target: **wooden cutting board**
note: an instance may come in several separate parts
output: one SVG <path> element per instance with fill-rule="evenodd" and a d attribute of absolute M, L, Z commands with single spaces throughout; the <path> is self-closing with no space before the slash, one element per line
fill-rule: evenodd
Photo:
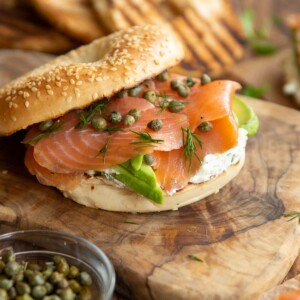
<path fill-rule="evenodd" d="M 23 164 L 24 148 L 20 141 L 23 135 L 22 131 L 10 137 L 0 137 L 0 232 L 19 229 L 46 228 L 61 230 L 81 236 L 93 242 L 104 250 L 114 264 L 117 274 L 117 289 L 132 299 L 254 299 L 266 290 L 282 281 L 299 253 L 300 245 L 300 228 L 296 219 L 290 222 L 282 215 L 286 212 L 300 209 L 300 112 L 274 104 L 257 100 L 248 100 L 258 114 L 261 124 L 259 133 L 249 140 L 245 165 L 239 176 L 217 194 L 199 202 L 176 211 L 146 214 L 113 213 L 84 207 L 64 198 L 56 189 L 40 185 L 26 170 Z M 29 66 L 32 58 L 24 55 L 25 65 Z M 201 258 L 203 262 L 190 259 L 190 255 Z"/>

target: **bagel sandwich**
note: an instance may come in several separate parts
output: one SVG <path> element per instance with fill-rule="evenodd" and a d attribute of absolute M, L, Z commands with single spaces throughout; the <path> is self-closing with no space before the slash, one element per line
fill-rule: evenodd
<path fill-rule="evenodd" d="M 9 135 L 21 129 L 27 129 L 23 142 L 26 146 L 25 164 L 29 171 L 40 183 L 58 188 L 64 196 L 86 206 L 112 211 L 135 212 L 150 212 L 176 209 L 216 193 L 239 173 L 244 163 L 247 131 L 238 127 L 238 119 L 232 109 L 232 99 L 240 85 L 232 81 L 212 81 L 206 75 L 200 79 L 173 74 L 171 70 L 184 56 L 183 46 L 171 29 L 153 25 L 144 25 L 117 32 L 74 50 L 26 74 L 1 88 L 0 93 L 0 135 Z"/>

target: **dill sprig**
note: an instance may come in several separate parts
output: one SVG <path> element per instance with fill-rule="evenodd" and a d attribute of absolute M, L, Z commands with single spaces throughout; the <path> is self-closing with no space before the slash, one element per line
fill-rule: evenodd
<path fill-rule="evenodd" d="M 287 221 L 291 221 L 297 218 L 298 218 L 298 222 L 300 225 L 300 212 L 296 211 L 293 211 L 286 213 L 282 216 L 287 217 L 291 218 Z"/>
<path fill-rule="evenodd" d="M 82 129 L 89 124 L 90 124 L 93 119 L 97 114 L 101 114 L 101 112 L 105 109 L 106 105 L 102 103 L 98 103 L 93 105 L 92 105 L 86 110 L 85 110 L 78 115 L 79 119 L 79 123 L 75 126 L 75 128 Z"/>
<path fill-rule="evenodd" d="M 105 163 L 105 160 L 108 147 L 109 142 L 108 140 L 100 150 L 98 154 L 97 153 L 97 157 L 103 154 L 103 163 Z"/>
<path fill-rule="evenodd" d="M 183 141 L 184 153 L 186 160 L 186 162 L 189 161 L 189 169 L 190 171 L 193 156 L 195 156 L 200 162 L 200 159 L 196 152 L 197 146 L 197 145 L 201 147 L 202 149 L 202 143 L 199 137 L 196 133 L 191 132 L 190 128 L 182 128 L 182 135 Z"/>
<path fill-rule="evenodd" d="M 131 144 L 140 145 L 138 146 L 145 147 L 153 147 L 157 146 L 155 144 L 163 143 L 164 141 L 165 140 L 157 139 L 153 139 L 149 133 L 145 132 L 141 132 L 131 131 L 136 134 L 139 141 L 131 142 Z"/>
<path fill-rule="evenodd" d="M 192 254 L 187 255 L 188 258 L 192 260 L 198 261 L 199 262 L 203 262 L 203 260 L 196 256 Z"/>
<path fill-rule="evenodd" d="M 161 110 L 156 113 L 159 114 L 163 112 L 168 106 L 170 101 L 169 98 L 170 95 L 166 94 L 157 94 L 155 95 L 159 98 L 161 98 L 163 99 L 159 101 L 158 104 L 155 105 L 156 108 L 161 108 L 159 109 Z"/>
<path fill-rule="evenodd" d="M 55 123 L 53 125 L 46 130 L 42 132 L 34 137 L 28 140 L 23 141 L 24 144 L 30 144 L 38 141 L 45 137 L 49 136 L 49 135 L 62 129 L 63 128 L 63 124 Z"/>

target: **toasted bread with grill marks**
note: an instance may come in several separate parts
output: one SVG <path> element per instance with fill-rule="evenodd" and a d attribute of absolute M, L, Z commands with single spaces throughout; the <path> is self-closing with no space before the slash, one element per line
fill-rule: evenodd
<path fill-rule="evenodd" d="M 11 48 L 37 51 L 53 53 L 61 53 L 66 52 L 72 48 L 76 47 L 77 43 L 57 31 L 41 20 L 30 7 L 25 6 L 20 6 L 15 3 L 10 2 L 11 6 L 6 2 L 7 5 L 2 5 L 0 12 L 0 48 Z"/>
<path fill-rule="evenodd" d="M 93 41 L 95 39 L 106 35 L 106 31 L 103 26 L 97 18 L 90 6 L 90 1 L 88 0 L 31 0 L 32 4 L 38 12 L 54 26 L 67 35 L 80 41 L 86 43 Z"/>
<path fill-rule="evenodd" d="M 209 1 L 203 0 L 108 0 L 99 1 L 93 0 L 93 4 L 99 16 L 111 31 L 127 28 L 133 25 L 149 23 L 154 24 L 169 24 L 184 43 L 186 53 L 185 58 L 182 62 L 175 70 L 176 72 L 198 76 L 204 71 L 214 73 L 218 73 L 228 66 L 232 64 L 243 56 L 244 35 L 239 21 L 237 15 L 233 1 L 223 0 L 213 0 Z"/>

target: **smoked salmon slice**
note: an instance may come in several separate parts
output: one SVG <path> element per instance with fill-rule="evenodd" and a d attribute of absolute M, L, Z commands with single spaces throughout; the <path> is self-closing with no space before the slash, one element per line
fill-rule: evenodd
<path fill-rule="evenodd" d="M 84 172 L 91 170 L 104 170 L 126 161 L 140 154 L 151 153 L 155 158 L 154 168 L 160 185 L 169 193 L 182 188 L 187 184 L 189 179 L 200 166 L 202 158 L 208 153 L 221 153 L 235 146 L 238 138 L 237 126 L 233 118 L 231 110 L 231 100 L 236 90 L 241 86 L 237 83 L 232 81 L 214 81 L 205 85 L 200 85 L 199 80 L 195 80 L 196 84 L 190 88 L 190 94 L 186 98 L 179 96 L 177 92 L 170 88 L 170 80 L 177 78 L 185 81 L 184 77 L 172 75 L 168 82 L 152 80 L 146 89 L 144 86 L 138 97 L 113 98 L 106 102 L 104 112 L 99 114 L 107 118 L 112 111 L 118 112 L 124 117 L 133 107 L 141 111 L 141 116 L 132 126 L 126 126 L 122 123 L 116 125 L 112 124 L 118 130 L 106 131 L 96 131 L 90 123 L 81 129 L 77 128 L 80 111 L 72 111 L 56 120 L 63 128 L 48 135 L 37 141 L 30 142 L 31 139 L 41 133 L 37 125 L 33 126 L 27 134 L 25 140 L 31 144 L 27 151 L 25 162 L 32 174 L 36 175 L 41 182 L 49 185 L 60 186 L 58 181 L 62 181 L 65 187 L 76 183 Z M 170 112 L 156 102 L 155 105 L 142 98 L 143 92 L 150 87 L 155 90 L 159 99 L 165 95 L 175 101 L 183 101 L 184 109 L 177 113 Z M 196 154 L 192 159 L 192 165 L 188 168 L 184 152 L 183 141 L 183 130 L 188 128 L 199 136 L 203 147 L 197 146 Z M 154 131 L 148 128 L 147 124 L 154 119 L 161 119 L 164 126 L 158 131 Z M 202 121 L 210 121 L 213 125 L 213 129 L 208 132 L 200 132 L 197 128 Z M 140 133 L 148 135 L 156 142 L 142 141 Z M 56 178 L 52 173 L 59 174 Z"/>
<path fill-rule="evenodd" d="M 69 173 L 90 170 L 103 170 L 124 162 L 140 154 L 149 153 L 155 150 L 167 151 L 182 147 L 182 139 L 181 128 L 188 126 L 187 115 L 175 114 L 165 111 L 157 115 L 157 109 L 150 109 L 143 112 L 139 120 L 128 128 L 122 127 L 120 131 L 112 132 L 114 133 L 97 131 L 90 125 L 81 130 L 77 128 L 78 118 L 75 113 L 71 113 L 73 117 L 69 116 L 68 121 L 64 124 L 64 128 L 39 141 L 34 148 L 34 157 L 38 164 L 54 172 L 63 173 Z M 159 131 L 155 132 L 147 128 L 147 124 L 153 119 L 159 119 L 163 121 L 164 127 Z M 139 139 L 139 132 L 149 133 L 154 140 L 160 140 L 162 142 L 149 144 L 145 143 Z M 105 148 L 105 152 L 100 150 Z"/>
<path fill-rule="evenodd" d="M 188 183 L 190 177 L 194 175 L 196 171 L 200 168 L 202 158 L 207 154 L 222 153 L 232 148 L 236 145 L 238 130 L 236 123 L 230 115 L 217 120 L 211 121 L 213 128 L 207 132 L 201 132 L 198 130 L 195 131 L 201 142 L 202 146 L 196 147 L 195 155 L 192 158 L 191 169 L 188 162 L 184 154 L 184 149 L 182 148 L 166 152 L 159 151 L 155 151 L 151 154 L 155 159 L 153 164 L 158 182 L 167 193 L 171 194 L 185 187 Z"/>
<path fill-rule="evenodd" d="M 57 187 L 62 190 L 68 190 L 73 188 L 79 185 L 81 181 L 82 174 L 75 174 L 77 173 L 69 174 L 62 174 L 54 173 L 43 167 L 38 164 L 35 160 L 33 154 L 33 147 L 30 145 L 26 152 L 25 157 L 25 165 L 31 174 L 36 176 L 39 182 L 45 185 L 53 186 Z"/>

